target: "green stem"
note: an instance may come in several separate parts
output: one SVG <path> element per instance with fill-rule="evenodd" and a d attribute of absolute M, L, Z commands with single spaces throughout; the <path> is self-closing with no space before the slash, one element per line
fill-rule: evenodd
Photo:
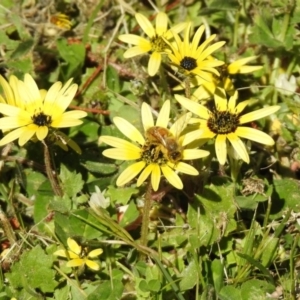
<path fill-rule="evenodd" d="M 141 231 L 141 237 L 140 242 L 141 246 L 147 246 L 147 241 L 148 231 L 150 219 L 151 202 L 152 198 L 151 195 L 152 189 L 151 182 L 150 179 L 148 185 L 147 190 L 145 196 L 144 202 L 143 213 Z"/>
<path fill-rule="evenodd" d="M 188 76 L 187 76 L 184 81 L 185 85 L 185 94 L 186 98 L 190 99 L 191 95 L 190 81 L 190 77 Z"/>
<path fill-rule="evenodd" d="M 6 216 L 2 210 L 1 206 L 0 209 L 0 222 L 2 226 L 4 233 L 6 236 L 11 246 L 17 241 L 17 240 L 12 227 L 9 221 Z"/>
<path fill-rule="evenodd" d="M 62 197 L 63 195 L 63 193 L 61 187 L 60 187 L 56 171 L 52 168 L 51 157 L 49 148 L 46 142 L 44 141 L 42 141 L 42 142 L 44 146 L 44 161 L 46 169 L 46 172 L 52 188 L 55 195 Z"/>

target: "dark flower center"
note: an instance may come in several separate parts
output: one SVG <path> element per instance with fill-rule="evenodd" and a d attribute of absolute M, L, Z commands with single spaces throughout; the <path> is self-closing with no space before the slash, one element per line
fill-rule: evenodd
<path fill-rule="evenodd" d="M 197 62 L 195 58 L 189 57 L 184 57 L 180 62 L 180 66 L 184 69 L 190 71 L 196 68 L 197 66 Z"/>
<path fill-rule="evenodd" d="M 40 127 L 43 126 L 48 126 L 52 123 L 52 119 L 51 116 L 47 115 L 42 112 L 41 112 L 37 114 L 36 114 L 33 116 L 32 117 L 33 123 L 38 126 Z"/>
<path fill-rule="evenodd" d="M 213 133 L 218 134 L 227 134 L 235 132 L 239 124 L 239 115 L 237 114 L 233 114 L 227 111 L 219 111 L 216 109 L 214 109 L 210 117 L 207 122 L 208 127 Z"/>

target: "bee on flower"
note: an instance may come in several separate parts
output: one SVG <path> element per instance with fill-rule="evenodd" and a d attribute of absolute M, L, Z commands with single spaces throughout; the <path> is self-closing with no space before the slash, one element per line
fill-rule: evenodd
<path fill-rule="evenodd" d="M 153 77 L 158 71 L 161 64 L 162 59 L 162 55 L 169 51 L 169 46 L 165 41 L 173 38 L 172 32 L 180 33 L 185 27 L 187 23 L 180 23 L 174 26 L 168 30 L 168 23 L 169 21 L 167 15 L 163 12 L 159 12 L 156 16 L 156 21 L 155 28 L 146 16 L 136 12 L 135 16 L 136 20 L 148 38 L 141 37 L 137 35 L 131 34 L 123 34 L 118 37 L 123 42 L 135 45 L 124 53 L 124 57 L 129 58 L 150 52 L 150 58 L 148 64 L 148 74 Z"/>
<path fill-rule="evenodd" d="M 158 191 L 159 183 L 163 174 L 170 184 L 179 189 L 183 189 L 183 184 L 178 174 L 179 172 L 191 175 L 198 175 L 198 171 L 192 166 L 183 161 L 201 158 L 209 155 L 209 152 L 194 148 L 189 148 L 185 140 L 185 135 L 181 135 L 181 133 L 187 125 L 187 115 L 182 116 L 168 129 L 171 102 L 168 100 L 164 102 L 155 124 L 152 114 L 150 106 L 144 102 L 141 111 L 144 134 L 138 131 L 133 125 L 123 118 L 117 117 L 113 118 L 114 123 L 121 132 L 134 143 L 115 137 L 109 136 L 100 136 L 99 141 L 114 147 L 103 151 L 103 155 L 113 159 L 135 161 L 131 165 L 124 170 L 119 176 L 116 182 L 117 186 L 123 186 L 137 176 L 137 186 L 140 186 L 151 174 L 151 184 L 154 191 Z"/>

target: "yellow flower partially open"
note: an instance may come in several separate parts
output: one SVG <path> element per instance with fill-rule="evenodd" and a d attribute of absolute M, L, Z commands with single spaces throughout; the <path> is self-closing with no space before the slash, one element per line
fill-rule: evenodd
<path fill-rule="evenodd" d="M 71 84 L 72 79 L 68 80 L 64 86 L 61 82 L 54 83 L 48 91 L 39 90 L 37 85 L 33 78 L 29 74 L 25 74 L 24 81 L 18 80 L 15 76 L 11 76 L 9 83 L 0 76 L 0 83 L 4 91 L 5 98 L 0 97 L 0 112 L 6 117 L 0 118 L 0 129 L 3 131 L 12 130 L 0 140 L 0 147 L 17 139 L 21 147 L 34 136 L 39 140 L 43 140 L 47 137 L 50 128 L 61 128 L 77 126 L 83 122 L 80 119 L 86 116 L 86 112 L 79 110 L 66 111 L 74 97 L 78 88 L 77 84 Z"/>
<path fill-rule="evenodd" d="M 87 253 L 78 244 L 74 239 L 70 238 L 68 238 L 67 242 L 69 250 L 64 250 L 62 249 L 55 252 L 54 251 L 54 255 L 68 258 L 70 259 L 66 265 L 69 267 L 81 267 L 85 265 L 86 265 L 91 269 L 96 271 L 100 269 L 100 268 L 99 264 L 88 258 L 94 258 L 98 256 L 104 252 L 101 248 L 95 249 Z"/>
<path fill-rule="evenodd" d="M 205 80 L 210 80 L 211 73 L 218 76 L 220 75 L 216 68 L 224 64 L 224 62 L 215 59 L 211 59 L 211 54 L 223 46 L 226 43 L 223 41 L 219 42 L 209 45 L 217 35 L 212 35 L 201 44 L 199 45 L 200 41 L 205 29 L 204 25 L 200 26 L 193 37 L 192 42 L 190 42 L 190 36 L 191 22 L 187 27 L 185 33 L 183 41 L 177 33 L 173 31 L 175 42 L 173 43 L 168 43 L 171 49 L 171 53 L 168 54 L 171 61 L 176 68 L 180 72 L 185 76 L 196 75 Z"/>
<path fill-rule="evenodd" d="M 253 100 L 246 100 L 236 105 L 238 95 L 237 90 L 228 102 L 224 89 L 217 88 L 214 97 L 214 106 L 212 110 L 196 102 L 179 95 L 175 95 L 176 100 L 184 107 L 198 116 L 194 121 L 199 124 L 199 129 L 187 134 L 186 139 L 187 142 L 191 142 L 198 139 L 211 139 L 215 137 L 215 149 L 218 161 L 223 165 L 225 164 L 227 155 L 227 140 L 231 143 L 236 152 L 238 153 L 239 157 L 247 163 L 250 161 L 249 156 L 244 143 L 240 138 L 245 138 L 266 145 L 274 145 L 274 140 L 267 134 L 254 128 L 240 125 L 265 117 L 274 113 L 280 109 L 280 106 L 270 106 L 242 115 L 242 112 Z"/>
<path fill-rule="evenodd" d="M 184 29 L 187 23 L 181 23 L 176 25 L 169 30 L 168 29 L 168 18 L 166 14 L 162 12 L 159 12 L 156 17 L 156 24 L 154 28 L 150 21 L 143 15 L 138 12 L 135 16 L 136 20 L 148 37 L 148 39 L 132 34 L 123 34 L 118 37 L 121 41 L 131 44 L 136 45 L 128 50 L 124 53 L 124 58 L 129 58 L 149 52 L 151 53 L 148 65 L 148 72 L 150 76 L 154 76 L 158 71 L 161 64 L 162 54 L 166 53 L 169 49 L 168 45 L 166 44 L 165 40 L 169 40 L 173 38 L 171 30 L 178 33 Z"/>

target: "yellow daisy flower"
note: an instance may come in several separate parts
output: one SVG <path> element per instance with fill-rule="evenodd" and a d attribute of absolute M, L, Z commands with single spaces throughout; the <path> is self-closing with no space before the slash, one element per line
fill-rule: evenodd
<path fill-rule="evenodd" d="M 43 90 L 39 90 L 35 81 L 29 74 L 25 74 L 24 81 L 18 80 L 15 76 L 11 76 L 8 84 L 0 75 L 0 83 L 4 91 L 5 99 L 1 96 L 0 101 L 0 113 L 6 116 L 0 119 L 0 128 L 2 131 L 13 130 L 0 139 L 0 147 L 19 138 L 19 145 L 22 146 L 34 136 L 39 140 L 44 140 L 48 134 L 50 128 L 62 128 L 76 126 L 82 123 L 80 119 L 86 116 L 86 112 L 79 110 L 65 111 L 73 99 L 78 88 L 77 84 L 71 84 L 72 80 L 71 78 L 63 87 L 61 82 L 57 82 L 52 85 L 48 91 Z"/>
<path fill-rule="evenodd" d="M 279 110 L 280 106 L 273 106 L 267 107 L 242 115 L 242 111 L 246 108 L 246 106 L 253 102 L 252 100 L 247 100 L 236 105 L 238 95 L 237 91 L 230 98 L 228 102 L 224 89 L 217 88 L 214 97 L 214 107 L 211 111 L 206 107 L 196 102 L 179 95 L 175 95 L 176 100 L 184 107 L 200 117 L 194 120 L 195 122 L 199 123 L 199 129 L 187 134 L 186 137 L 186 142 L 188 143 L 198 139 L 210 139 L 216 137 L 215 144 L 215 149 L 218 161 L 223 165 L 225 164 L 227 155 L 227 140 L 229 141 L 242 160 L 244 160 L 247 164 L 250 161 L 248 153 L 244 144 L 240 138 L 244 138 L 263 144 L 270 146 L 274 144 L 274 140 L 267 134 L 259 130 L 241 125 L 267 116 Z"/>
<path fill-rule="evenodd" d="M 258 66 L 252 65 L 254 66 L 245 65 L 249 62 L 256 59 L 256 56 L 252 56 L 237 60 L 227 65 L 224 65 L 219 68 L 220 73 L 220 77 L 217 77 L 212 74 L 209 74 L 211 78 L 209 81 L 205 81 L 199 77 L 195 77 L 192 82 L 192 86 L 199 86 L 192 95 L 192 99 L 197 101 L 206 100 L 214 95 L 216 88 L 218 87 L 223 89 L 231 96 L 235 93 L 235 88 L 231 79 L 229 75 L 240 74 L 246 74 L 254 72 L 261 69 L 263 66 Z"/>
<path fill-rule="evenodd" d="M 157 73 L 161 63 L 162 58 L 162 54 L 166 53 L 169 48 L 165 41 L 173 38 L 171 30 L 177 33 L 181 32 L 185 27 L 187 23 L 180 23 L 168 30 L 168 18 L 166 14 L 162 12 L 159 12 L 156 17 L 156 24 L 155 29 L 149 20 L 143 15 L 138 12 L 135 16 L 136 20 L 148 37 L 150 39 L 143 38 L 139 36 L 132 34 L 124 34 L 117 37 L 122 41 L 131 44 L 136 45 L 128 50 L 124 53 L 124 58 L 129 58 L 149 52 L 151 52 L 150 57 L 148 64 L 148 72 L 150 76 L 154 76 Z"/>
<path fill-rule="evenodd" d="M 157 192 L 162 173 L 171 185 L 179 189 L 183 189 L 183 184 L 177 173 L 179 172 L 191 175 L 198 175 L 198 171 L 194 167 L 182 161 L 197 159 L 209 155 L 209 152 L 203 150 L 192 148 L 193 149 L 186 148 L 185 136 L 180 136 L 180 134 L 187 124 L 187 119 L 191 113 L 181 116 L 168 130 L 168 126 L 170 111 L 170 100 L 164 102 L 155 124 L 154 122 L 150 106 L 143 102 L 141 110 L 144 135 L 142 135 L 134 126 L 124 119 L 116 116 L 113 120 L 118 129 L 134 143 L 119 138 L 108 136 L 101 136 L 100 141 L 114 147 L 103 151 L 103 155 L 113 159 L 124 160 L 134 160 L 135 162 L 124 170 L 117 179 L 116 186 L 123 186 L 135 177 L 139 175 L 137 182 L 138 187 L 151 175 L 151 182 L 153 190 Z"/>
<path fill-rule="evenodd" d="M 54 255 L 63 257 L 68 258 L 70 259 L 66 265 L 68 267 L 82 267 L 86 265 L 91 269 L 97 271 L 101 268 L 100 267 L 99 264 L 88 258 L 94 258 L 98 256 L 104 252 L 101 248 L 95 249 L 87 253 L 86 249 L 82 249 L 82 247 L 78 245 L 76 241 L 72 238 L 68 238 L 67 242 L 69 250 L 64 250 L 62 249 L 57 251 L 53 253 Z"/>
<path fill-rule="evenodd" d="M 168 56 L 173 64 L 177 68 L 179 72 L 186 76 L 196 75 L 207 81 L 210 80 L 210 72 L 218 76 L 221 74 L 215 68 L 224 64 L 224 62 L 217 60 L 213 60 L 209 57 L 212 53 L 222 47 L 225 43 L 225 41 L 218 42 L 213 44 L 209 46 L 209 45 L 216 36 L 215 34 L 212 35 L 200 45 L 199 44 L 201 38 L 206 27 L 203 25 L 199 27 L 194 36 L 190 44 L 190 35 L 191 23 L 189 23 L 185 31 L 184 40 L 182 40 L 177 33 L 173 32 L 175 43 L 168 43 L 171 49 L 171 53 L 168 53 Z"/>

